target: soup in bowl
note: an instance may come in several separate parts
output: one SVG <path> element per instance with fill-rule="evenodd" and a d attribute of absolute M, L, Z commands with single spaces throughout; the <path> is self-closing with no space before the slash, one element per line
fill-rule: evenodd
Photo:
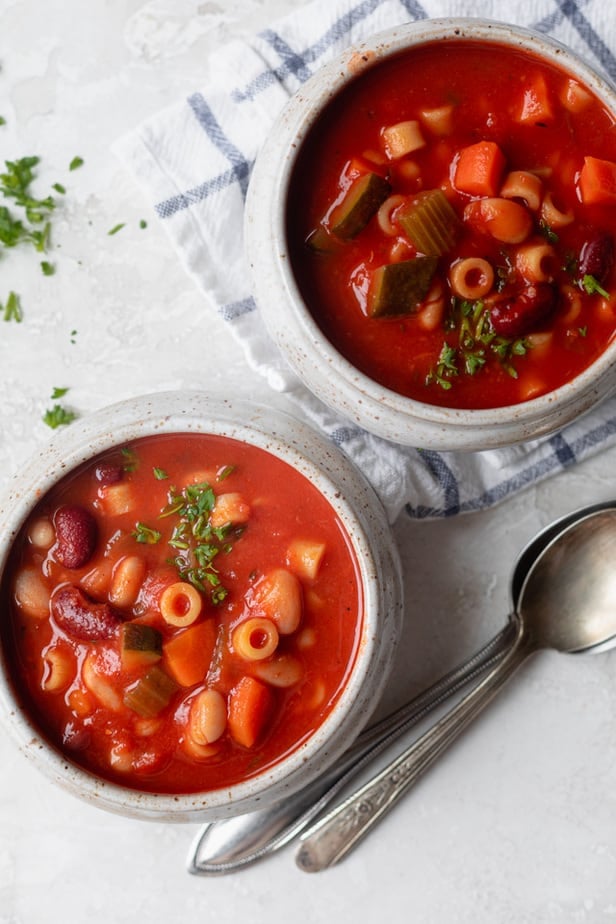
<path fill-rule="evenodd" d="M 444 449 L 482 449 L 540 436 L 574 419 L 614 390 L 616 341 L 616 97 L 611 86 L 569 50 L 541 36 L 505 24 L 475 20 L 433 20 L 408 25 L 376 37 L 318 72 L 289 104 L 258 158 L 250 188 L 246 226 L 247 247 L 258 302 L 269 330 L 301 378 L 325 402 L 373 432 L 402 443 Z"/>
<path fill-rule="evenodd" d="M 167 394 L 111 407 L 63 434 L 18 478 L 3 505 L 1 665 L 0 691 L 4 717 L 24 750 L 57 781 L 98 805 L 125 814 L 171 820 L 211 819 L 247 811 L 306 783 L 333 761 L 357 734 L 376 705 L 394 654 L 401 609 L 400 578 L 395 546 L 378 500 L 356 470 L 317 434 L 294 419 L 241 404 L 232 408 L 197 394 Z"/>

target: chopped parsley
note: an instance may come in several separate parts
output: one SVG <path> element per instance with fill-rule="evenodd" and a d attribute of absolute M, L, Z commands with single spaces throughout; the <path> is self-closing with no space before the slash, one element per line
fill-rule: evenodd
<path fill-rule="evenodd" d="M 79 156 L 74 156 L 69 165 L 69 171 L 73 171 L 79 168 L 84 164 L 84 160 Z"/>
<path fill-rule="evenodd" d="M 63 185 L 58 182 L 57 182 L 53 184 L 52 188 L 57 192 L 62 195 L 66 194 L 66 189 Z"/>
<path fill-rule="evenodd" d="M 168 478 L 167 473 L 163 469 L 158 467 L 154 467 L 153 470 L 154 477 L 158 480 L 164 480 Z"/>
<path fill-rule="evenodd" d="M 595 294 L 599 294 L 604 297 L 609 298 L 609 293 L 604 289 L 596 278 L 589 274 L 583 275 L 582 283 L 584 290 L 590 295 Z"/>
<path fill-rule="evenodd" d="M 2 126 L 6 125 L 6 118 L 2 116 L 0 116 L 0 126 Z"/>
<path fill-rule="evenodd" d="M 0 305 L 0 312 L 4 321 L 14 321 L 19 324 L 23 319 L 23 313 L 21 307 L 19 296 L 13 291 L 10 291 L 5 306 Z"/>
<path fill-rule="evenodd" d="M 45 252 L 49 241 L 51 225 L 50 216 L 55 206 L 55 201 L 51 195 L 41 199 L 34 197 L 30 189 L 31 184 L 35 176 L 34 168 L 38 165 L 40 159 L 34 155 L 13 161 L 5 161 L 5 171 L 0 174 L 0 190 L 5 200 L 9 201 L 13 207 L 23 210 L 17 215 L 6 205 L 0 206 L 0 243 L 9 248 L 22 243 L 31 243 L 38 252 Z"/>
<path fill-rule="evenodd" d="M 55 266 L 47 261 L 41 261 L 41 267 L 42 271 L 45 276 L 49 276 L 54 275 L 55 271 Z"/>
<path fill-rule="evenodd" d="M 141 219 L 139 223 L 139 225 L 140 229 L 144 229 L 147 228 L 147 222 L 143 219 Z"/>
<path fill-rule="evenodd" d="M 169 491 L 166 505 L 159 515 L 161 519 L 171 517 L 175 519 L 169 544 L 176 554 L 170 561 L 176 568 L 181 579 L 190 583 L 200 591 L 206 593 L 213 604 L 219 604 L 226 598 L 228 591 L 222 584 L 215 563 L 218 554 L 230 552 L 233 538 L 240 536 L 244 527 L 233 527 L 230 523 L 222 527 L 213 527 L 209 521 L 216 502 L 216 495 L 207 481 L 186 486 L 179 493 L 174 487 Z"/>
<path fill-rule="evenodd" d="M 426 377 L 426 385 L 435 384 L 448 391 L 452 386 L 454 378 L 462 374 L 475 376 L 485 365 L 491 354 L 498 359 L 507 373 L 517 379 L 517 372 L 512 363 L 513 358 L 525 355 L 529 348 L 523 338 L 512 340 L 497 335 L 492 326 L 489 311 L 481 300 L 470 302 L 466 300 L 453 299 L 451 312 L 447 322 L 447 328 L 453 336 L 444 341 L 437 361 Z"/>
<path fill-rule="evenodd" d="M 128 473 L 136 470 L 139 465 L 139 459 L 134 449 L 129 446 L 121 448 L 121 453 L 124 458 L 123 466 L 123 470 Z"/>
<path fill-rule="evenodd" d="M 68 393 L 69 389 L 68 387 L 54 387 L 51 396 L 51 400 L 57 400 L 63 397 Z"/>
<path fill-rule="evenodd" d="M 149 527 L 141 522 L 137 522 L 135 530 L 131 534 L 136 540 L 138 543 L 145 544 L 155 544 L 159 542 L 161 538 L 161 533 L 157 530 Z"/>
<path fill-rule="evenodd" d="M 109 236 L 115 235 L 116 234 L 125 227 L 125 223 L 119 223 L 116 225 L 107 232 Z"/>
<path fill-rule="evenodd" d="M 69 424 L 76 419 L 77 416 L 75 412 L 68 410 L 59 404 L 55 404 L 52 408 L 47 410 L 43 417 L 43 422 L 52 429 L 55 429 L 61 426 Z"/>

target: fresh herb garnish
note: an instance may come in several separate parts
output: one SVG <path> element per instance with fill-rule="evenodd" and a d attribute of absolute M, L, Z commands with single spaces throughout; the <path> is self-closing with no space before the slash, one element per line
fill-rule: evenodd
<path fill-rule="evenodd" d="M 117 233 L 122 229 L 125 227 L 125 223 L 119 223 L 116 225 L 107 232 L 109 236 L 115 235 Z"/>
<path fill-rule="evenodd" d="M 79 168 L 84 164 L 84 160 L 79 156 L 74 156 L 69 165 L 69 171 L 73 171 Z"/>
<path fill-rule="evenodd" d="M 15 292 L 11 291 L 4 306 L 0 305 L 0 310 L 4 321 L 14 321 L 19 324 L 23 319 L 23 313 L 21 307 L 19 296 Z"/>
<path fill-rule="evenodd" d="M 139 544 L 155 544 L 159 542 L 161 538 L 161 532 L 150 527 L 141 522 L 137 522 L 135 530 L 131 534 Z"/>
<path fill-rule="evenodd" d="M 136 470 L 139 464 L 139 459 L 134 449 L 129 446 L 121 448 L 121 453 L 125 460 L 123 464 L 123 468 L 125 472 L 129 473 Z"/>
<path fill-rule="evenodd" d="M 21 217 L 17 217 L 6 205 L 0 206 L 0 242 L 6 247 L 14 247 L 21 243 L 31 243 L 38 252 L 45 252 L 49 239 L 51 225 L 49 218 L 55 206 L 54 197 L 48 196 L 42 199 L 35 198 L 30 191 L 30 186 L 35 176 L 34 169 L 40 161 L 38 157 L 30 156 L 14 161 L 5 161 L 5 172 L 0 173 L 0 191 L 5 199 L 11 201 L 14 206 L 23 210 L 24 222 Z"/>
<path fill-rule="evenodd" d="M 582 280 L 583 287 L 588 295 L 599 294 L 604 297 L 609 298 L 609 293 L 604 289 L 596 278 L 589 274 L 585 274 Z"/>
<path fill-rule="evenodd" d="M 158 480 L 164 480 L 168 478 L 166 471 L 158 467 L 154 467 L 153 470 L 154 477 Z"/>
<path fill-rule="evenodd" d="M 0 116 L 0 126 L 2 126 L 6 125 L 6 118 L 2 116 Z"/>
<path fill-rule="evenodd" d="M 47 261 L 41 261 L 41 267 L 42 271 L 45 276 L 49 276 L 54 275 L 55 271 L 55 267 Z"/>
<path fill-rule="evenodd" d="M 232 547 L 231 539 L 241 534 L 243 527 L 234 527 L 230 524 L 220 527 L 213 527 L 209 521 L 216 502 L 216 495 L 207 481 L 187 486 L 178 492 L 174 487 L 169 491 L 167 504 L 160 514 L 160 518 L 177 517 L 177 521 L 174 525 L 169 544 L 177 553 L 172 559 L 181 579 L 188 582 L 209 596 L 212 603 L 219 604 L 226 598 L 228 591 L 222 584 L 214 562 L 219 554 L 229 552 Z"/>
<path fill-rule="evenodd" d="M 47 410 L 43 417 L 43 422 L 52 429 L 68 424 L 75 420 L 77 416 L 75 412 L 68 410 L 57 403 L 53 408 Z"/>
<path fill-rule="evenodd" d="M 51 396 L 51 400 L 57 400 L 64 396 L 68 393 L 69 389 L 68 387 L 54 387 Z"/>
<path fill-rule="evenodd" d="M 139 225 L 140 229 L 144 229 L 147 228 L 147 222 L 143 219 L 141 219 L 139 223 Z"/>
<path fill-rule="evenodd" d="M 544 236 L 547 241 L 551 243 L 558 243 L 559 237 L 557 233 L 542 219 L 539 223 L 539 229 L 540 233 Z"/>

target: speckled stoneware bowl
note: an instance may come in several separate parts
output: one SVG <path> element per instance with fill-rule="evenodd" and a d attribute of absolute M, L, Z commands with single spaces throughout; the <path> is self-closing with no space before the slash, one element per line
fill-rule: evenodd
<path fill-rule="evenodd" d="M 0 650 L 0 717 L 7 732 L 12 734 L 23 753 L 54 782 L 93 805 L 128 816 L 165 821 L 192 822 L 240 814 L 272 802 L 307 783 L 328 767 L 355 738 L 376 704 L 387 680 L 399 632 L 402 610 L 402 584 L 396 546 L 379 500 L 360 474 L 338 450 L 307 425 L 290 416 L 245 403 L 212 398 L 196 392 L 156 394 L 120 403 L 97 412 L 58 433 L 12 480 L 0 503 L 0 574 L 4 573 L 13 540 L 39 498 L 67 473 L 102 452 L 146 436 L 175 433 L 203 433 L 223 435 L 259 447 L 297 469 L 322 493 L 341 521 L 357 558 L 364 601 L 364 618 L 354 666 L 331 714 L 311 737 L 270 769 L 234 787 L 185 796 L 140 792 L 102 780 L 69 762 L 65 756 L 49 745 L 22 707 L 9 676 L 5 650 Z"/>
<path fill-rule="evenodd" d="M 561 428 L 613 393 L 616 386 L 616 342 L 612 342 L 601 356 L 576 379 L 555 390 L 520 404 L 492 409 L 466 410 L 439 407 L 401 396 L 369 378 L 350 363 L 327 340 L 307 308 L 293 274 L 286 234 L 286 206 L 291 174 L 304 140 L 328 103 L 356 77 L 405 49 L 441 39 L 491 41 L 530 51 L 563 69 L 591 88 L 608 109 L 616 114 L 616 94 L 614 88 L 573 52 L 545 36 L 509 24 L 471 18 L 422 20 L 392 29 L 351 48 L 311 77 L 289 102 L 259 153 L 251 180 L 246 207 L 245 235 L 247 256 L 253 278 L 255 296 L 267 328 L 279 348 L 302 381 L 324 403 L 368 431 L 401 444 L 445 450 L 478 450 L 500 447 L 539 437 Z"/>

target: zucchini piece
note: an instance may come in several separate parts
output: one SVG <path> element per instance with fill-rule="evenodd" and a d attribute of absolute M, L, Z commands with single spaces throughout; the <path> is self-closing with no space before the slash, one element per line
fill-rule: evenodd
<path fill-rule="evenodd" d="M 391 193 L 391 187 L 387 180 L 375 173 L 371 172 L 362 175 L 353 181 L 341 202 L 334 207 L 328 217 L 328 226 L 331 233 L 344 240 L 350 240 L 359 234 Z"/>
<path fill-rule="evenodd" d="M 164 671 L 158 665 L 154 665 L 137 681 L 125 690 L 123 701 L 126 706 L 143 717 L 153 717 L 159 714 L 168 704 L 178 687 L 175 681 Z"/>
<path fill-rule="evenodd" d="M 126 622 L 121 625 L 120 632 L 120 649 L 122 665 L 126 668 L 133 668 L 140 665 L 151 664 L 159 660 L 162 655 L 162 634 L 154 627 L 144 624 L 132 622 Z"/>
<path fill-rule="evenodd" d="M 403 262 L 383 265 L 376 270 L 372 276 L 368 306 L 369 317 L 386 317 L 414 313 L 428 293 L 438 262 L 436 256 L 419 256 Z"/>
<path fill-rule="evenodd" d="M 441 188 L 421 192 L 399 208 L 395 217 L 409 239 L 421 254 L 439 256 L 451 248 L 455 242 L 462 223 Z"/>
<path fill-rule="evenodd" d="M 334 237 L 321 223 L 317 228 L 310 232 L 305 242 L 310 249 L 318 253 L 329 253 L 334 252 L 342 246 L 340 240 Z"/>

